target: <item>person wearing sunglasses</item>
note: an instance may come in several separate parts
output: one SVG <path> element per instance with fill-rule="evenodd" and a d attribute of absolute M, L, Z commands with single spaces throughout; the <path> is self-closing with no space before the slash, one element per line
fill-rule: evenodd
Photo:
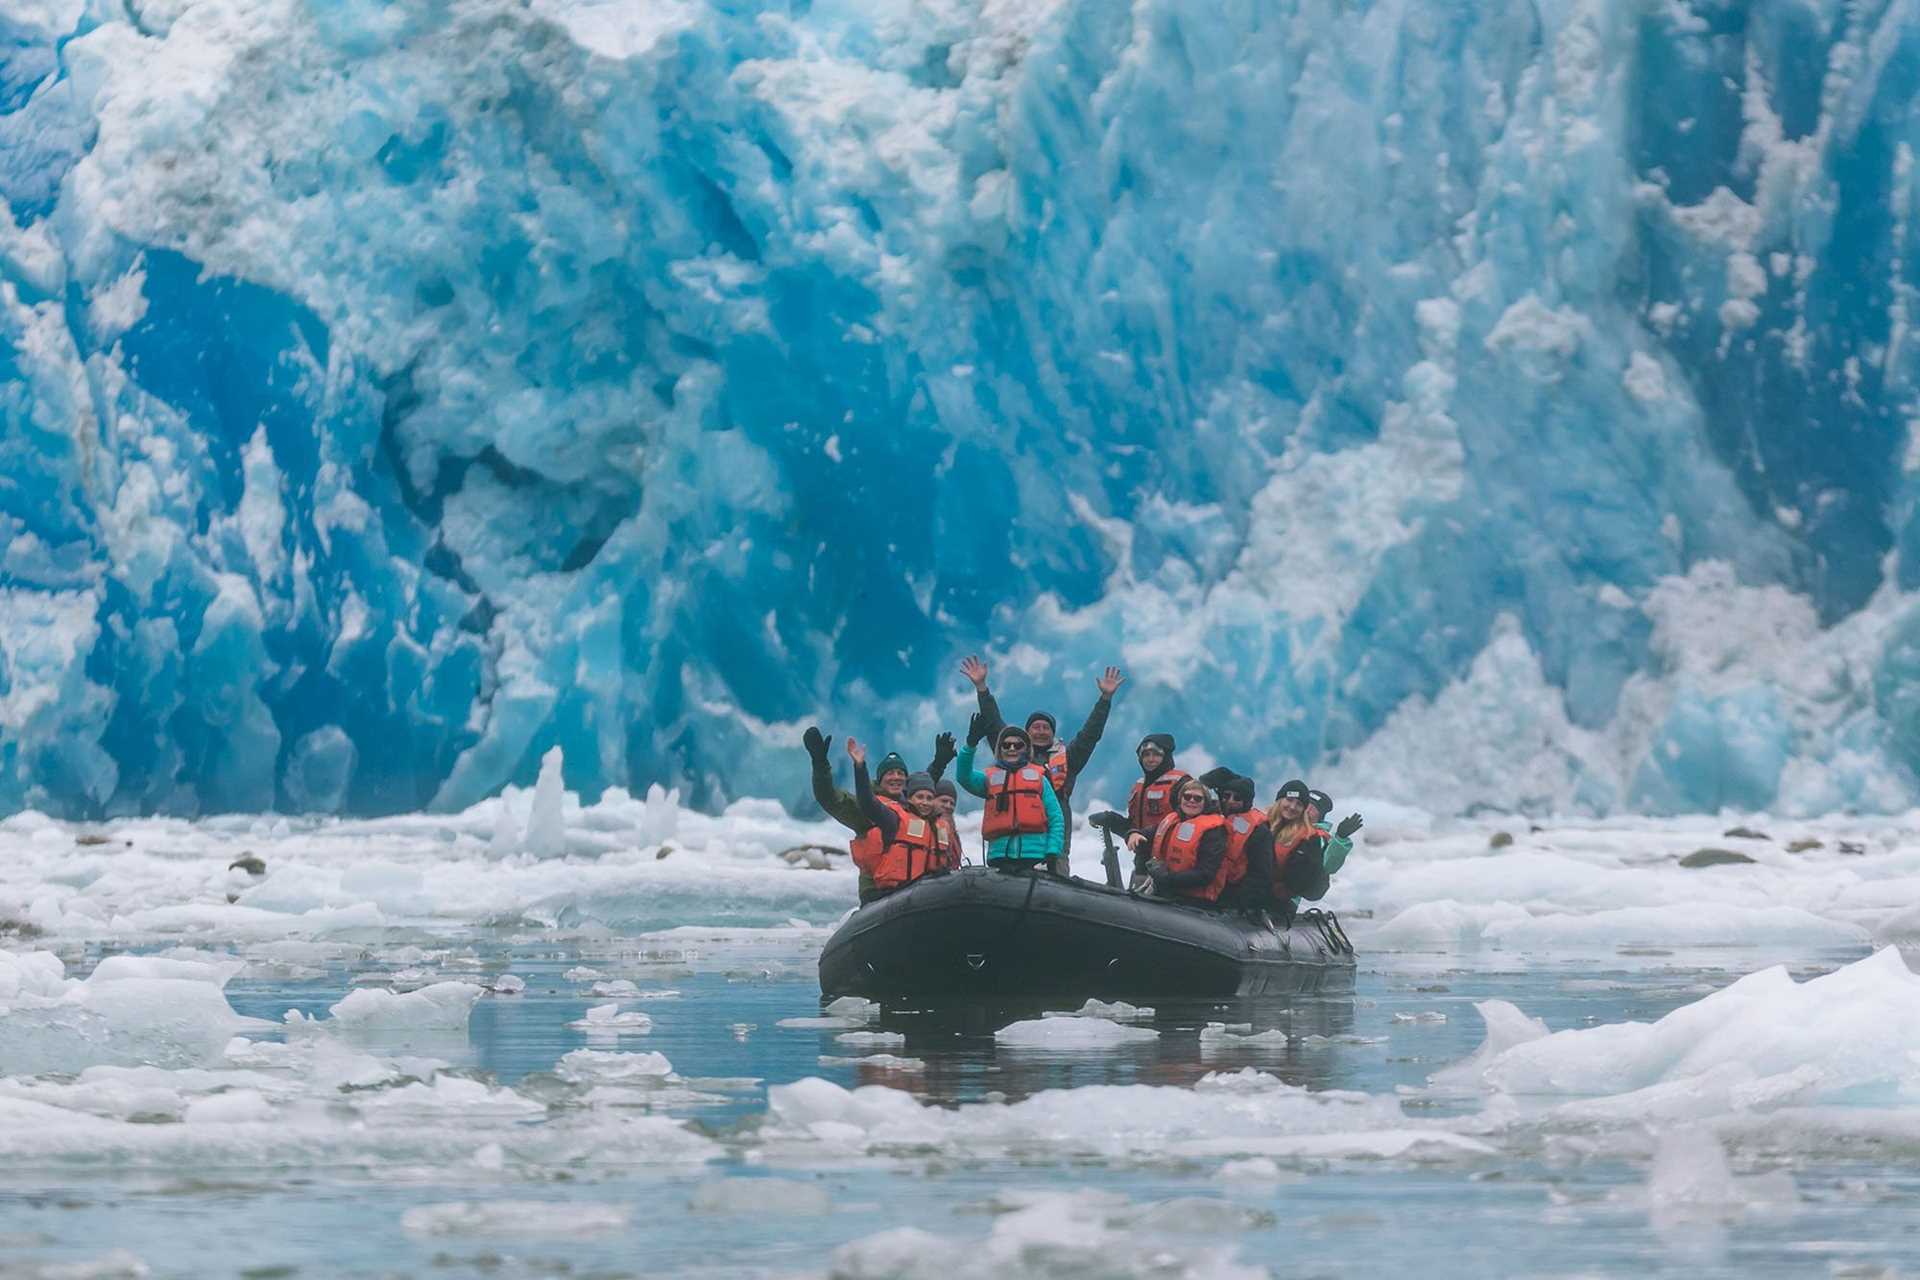
<path fill-rule="evenodd" d="M 1115 692 L 1125 679 L 1118 667 L 1110 666 L 1095 681 L 1099 696 L 1072 740 L 1062 744 L 1054 715 L 1042 709 L 1031 712 L 1024 723 L 1034 760 L 1047 769 L 1066 823 L 1061 853 L 1055 869 L 1067 876 L 1072 836 L 1071 798 L 1075 781 L 1090 759 L 1106 727 Z M 977 656 L 970 656 L 960 663 L 961 672 L 974 686 L 981 714 L 986 717 L 986 740 L 996 741 L 1005 724 L 995 696 L 988 686 L 988 666 Z"/>
<path fill-rule="evenodd" d="M 975 766 L 976 747 L 987 732 L 986 716 L 976 713 L 970 723 L 967 743 L 958 756 L 955 775 L 960 786 L 985 801 L 982 823 L 987 865 L 1008 870 L 1040 869 L 1055 871 L 1063 843 L 1064 813 L 1044 766 L 1032 760 L 1030 739 L 1024 729 L 1005 725 L 996 737 L 993 762 L 983 769 Z"/>
<path fill-rule="evenodd" d="M 1217 902 L 1225 880 L 1228 839 L 1225 816 L 1210 810 L 1207 786 L 1189 776 L 1174 786 L 1173 811 L 1163 817 L 1149 840 L 1136 831 L 1127 840 L 1137 859 L 1145 858 L 1138 868 L 1150 883 L 1155 895 L 1208 905 Z"/>
<path fill-rule="evenodd" d="M 1219 901 L 1222 906 L 1247 911 L 1267 910 L 1272 904 L 1273 847 L 1272 834 L 1264 813 L 1251 807 L 1256 788 L 1253 780 L 1222 766 L 1201 776 L 1201 781 L 1213 788 L 1218 809 L 1227 824 L 1226 868 Z"/>

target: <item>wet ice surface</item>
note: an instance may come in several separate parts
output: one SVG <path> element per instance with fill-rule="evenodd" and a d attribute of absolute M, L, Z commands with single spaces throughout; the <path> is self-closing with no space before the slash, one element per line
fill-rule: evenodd
<path fill-rule="evenodd" d="M 778 1275 L 971 1276 L 1345 1274 L 1362 1265 L 1424 1274 L 1875 1275 L 1920 1267 L 1920 986 L 1897 951 L 1920 899 L 1920 838 L 1898 823 L 1731 841 L 1715 823 L 1554 827 L 1493 851 L 1485 828 L 1430 829 L 1418 815 L 1382 815 L 1335 893 L 1363 959 L 1352 996 L 1220 1004 L 1048 1002 L 1020 1009 L 887 1010 L 818 998 L 817 951 L 853 896 L 850 872 L 801 870 L 778 853 L 832 833 L 747 804 L 716 820 L 617 797 L 590 810 L 567 807 L 542 859 L 503 845 L 499 811 L 356 825 L 244 820 L 72 827 L 21 816 L 0 829 L 0 1276 Z M 1700 847 L 1729 847 L 1754 861 L 1680 866 Z M 241 851 L 261 857 L 265 874 L 227 871 Z"/>

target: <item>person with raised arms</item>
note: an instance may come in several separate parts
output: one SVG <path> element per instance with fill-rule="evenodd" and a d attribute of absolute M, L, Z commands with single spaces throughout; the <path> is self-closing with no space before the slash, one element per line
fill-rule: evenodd
<path fill-rule="evenodd" d="M 857 867 L 872 861 L 883 852 L 879 833 L 858 802 L 857 797 L 836 787 L 828 754 L 832 736 L 824 736 L 816 725 L 804 732 L 803 741 L 811 761 L 811 783 L 813 796 L 823 811 L 853 834 L 850 846 Z M 879 796 L 898 802 L 902 801 L 909 772 L 897 753 L 889 752 L 875 774 Z M 937 783 L 955 754 L 954 740 L 950 732 L 936 735 L 934 755 L 926 773 Z M 863 869 L 860 874 L 859 890 L 862 904 L 878 895 L 871 876 Z"/>
<path fill-rule="evenodd" d="M 909 775 L 904 781 L 902 802 L 876 795 L 868 776 L 866 753 L 853 738 L 846 739 L 846 752 L 853 763 L 857 803 L 878 834 L 878 852 L 855 850 L 855 859 L 861 870 L 873 880 L 872 896 L 863 893 L 862 904 L 887 895 L 929 874 L 943 873 L 953 865 L 953 851 L 948 844 L 948 831 L 937 806 L 934 780 L 924 772 Z"/>
<path fill-rule="evenodd" d="M 1068 875 L 1072 835 L 1071 800 L 1075 782 L 1090 759 L 1106 727 L 1114 694 L 1126 678 L 1118 667 L 1108 666 L 1095 681 L 1099 694 L 1077 733 L 1066 744 L 1059 741 L 1056 718 L 1048 711 L 1036 709 L 1028 714 L 1023 727 L 1030 743 L 1033 760 L 1045 768 L 1063 812 L 1065 834 L 1055 870 L 1062 875 Z M 985 739 L 997 743 L 1005 723 L 995 696 L 988 687 L 989 668 L 976 654 L 963 660 L 959 669 L 974 687 L 981 716 L 985 716 Z"/>
<path fill-rule="evenodd" d="M 982 824 L 988 865 L 1005 869 L 1054 869 L 1061 851 L 1064 831 L 1064 813 L 1045 769 L 1031 758 L 1031 744 L 1025 729 L 1004 725 L 997 737 L 993 762 L 984 769 L 975 767 L 976 747 L 987 731 L 985 715 L 977 713 L 971 719 L 967 741 L 957 757 L 956 778 L 961 787 L 986 801 Z"/>

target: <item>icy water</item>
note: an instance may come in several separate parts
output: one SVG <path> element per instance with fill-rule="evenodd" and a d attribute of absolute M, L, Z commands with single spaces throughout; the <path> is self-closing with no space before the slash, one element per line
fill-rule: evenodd
<path fill-rule="evenodd" d="M 1907 1158 L 1757 1160 L 1743 1175 L 1790 1167 L 1795 1202 L 1715 1205 L 1669 1222 L 1646 1201 L 1647 1168 L 1632 1152 L 1584 1154 L 1575 1135 L 1489 1157 L 1291 1161 L 1223 1176 L 1219 1160 L 1000 1156 L 952 1143 L 855 1154 L 780 1151 L 765 1133 L 769 1087 L 818 1077 L 850 1089 L 876 1084 L 940 1106 L 1016 1102 L 1044 1092 L 1108 1085 L 1190 1088 L 1210 1075 L 1252 1069 L 1314 1092 L 1403 1093 L 1408 1116 L 1452 1116 L 1478 1109 L 1477 1098 L 1421 1095 L 1431 1073 L 1470 1056 L 1487 1036 L 1474 1002 L 1503 998 L 1558 1029 L 1658 1019 L 1726 985 L 1744 954 L 1621 957 L 1619 962 L 1515 967 L 1427 955 L 1367 955 L 1352 995 L 1161 1006 L 1141 1021 L 1157 1038 L 1091 1052 L 999 1047 L 992 1032 L 1030 1010 L 963 1008 L 872 1016 L 864 1029 L 905 1037 L 877 1051 L 838 1042 L 846 1028 L 781 1027 L 780 1021 L 820 1016 L 812 939 L 765 944 L 737 940 L 672 960 L 658 947 L 551 947 L 471 937 L 438 940 L 481 972 L 522 977 L 524 992 L 481 998 L 464 1033 L 367 1034 L 361 1042 L 379 1053 L 433 1055 L 452 1073 L 541 1094 L 563 1054 L 593 1048 L 664 1053 L 683 1085 L 633 1102 L 686 1121 L 719 1144 L 709 1161 L 683 1169 L 557 1169 L 534 1186 L 504 1185 L 486 1168 L 279 1166 L 118 1169 L 0 1174 L 0 1229 L 13 1273 L 125 1251 L 159 1276 L 622 1275 L 820 1274 L 837 1247 L 895 1226 L 959 1238 L 985 1236 L 1025 1205 L 1041 1211 L 1017 1253 L 1033 1273 L 1170 1274 L 1243 1264 L 1289 1275 L 1344 1275 L 1356 1263 L 1433 1275 L 1616 1273 L 1731 1275 L 1871 1274 L 1920 1266 L 1920 1171 Z M 279 1021 L 288 1008 L 322 1017 L 383 955 L 380 944 L 303 981 L 235 978 L 226 993 L 238 1014 Z M 652 1029 L 616 1040 L 575 1026 L 598 1003 L 580 967 L 635 984 Z M 438 1232 L 407 1218 L 456 1201 L 482 1206 L 468 1223 Z M 1831 971 L 1865 954 L 1840 948 L 1796 957 L 1800 976 Z M 537 1201 L 530 1225 L 488 1217 L 487 1203 Z M 1075 1249 L 1090 1234 L 1115 1251 L 1111 1272 Z M 627 1219 L 569 1227 L 564 1212 L 584 1206 Z M 728 1180 L 763 1179 L 764 1195 Z M 1063 1146 L 1093 1136 L 1062 1129 Z M 842 1257 L 841 1274 L 869 1274 Z M 898 1273 L 884 1257 L 870 1274 Z"/>
<path fill-rule="evenodd" d="M 1721 833 L 1703 823 L 1570 825 L 1491 847 L 1487 831 L 1382 817 L 1343 876 L 1337 901 L 1362 955 L 1353 993 L 1278 1001 L 1080 1010 L 822 1008 L 814 964 L 853 887 L 843 864 L 811 872 L 780 852 L 832 833 L 752 805 L 712 819 L 620 798 L 567 813 L 558 853 L 534 858 L 500 839 L 523 795 L 466 814 L 365 824 L 129 823 L 94 832 L 21 815 L 0 828 L 0 1277 L 752 1276 L 935 1277 L 1486 1275 L 1879 1276 L 1920 1272 L 1920 983 L 1899 948 L 1920 934 L 1920 831 L 1910 824 L 1753 838 L 1737 860 L 1682 861 Z M 1074 1049 L 1023 1047 L 1030 1020 Z M 263 858 L 262 873 L 227 871 L 244 852 Z"/>

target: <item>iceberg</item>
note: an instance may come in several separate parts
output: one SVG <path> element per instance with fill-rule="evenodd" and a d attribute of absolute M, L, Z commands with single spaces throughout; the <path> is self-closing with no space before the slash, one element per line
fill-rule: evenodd
<path fill-rule="evenodd" d="M 139 813 L 456 811 L 535 778 L 558 747 L 570 791 L 675 792 L 708 811 L 747 793 L 804 803 L 803 723 L 908 749 L 964 718 L 952 660 L 981 647 L 1005 696 L 1072 715 L 1104 662 L 1129 669 L 1121 714 L 1082 789 L 1116 793 L 1134 730 L 1167 727 L 1263 779 L 1300 771 L 1431 808 L 1891 811 L 1910 801 L 1920 763 L 1920 472 L 1914 467 L 1920 32 L 1906 7 L 1805 2 L 1370 6 L 1036 3 L 678 3 L 634 13 L 586 0 L 497 0 L 402 10 L 366 1 L 201 0 L 186 4 L 34 4 L 0 19 L 0 806 L 86 819 Z M 546 854 L 577 843 L 548 780 L 501 838 Z"/>

